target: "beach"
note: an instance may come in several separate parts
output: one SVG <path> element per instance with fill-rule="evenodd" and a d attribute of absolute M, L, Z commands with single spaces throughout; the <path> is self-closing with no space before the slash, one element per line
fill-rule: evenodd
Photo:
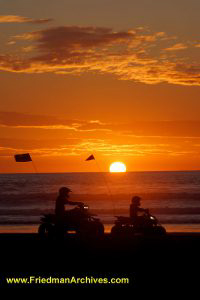
<path fill-rule="evenodd" d="M 39 288 L 43 287 L 48 288 L 56 287 L 69 288 L 77 287 L 106 288 L 130 288 L 138 291 L 146 289 L 156 292 L 159 287 L 168 291 L 174 289 L 183 291 L 186 289 L 195 290 L 198 285 L 198 277 L 195 271 L 199 269 L 200 239 L 200 215 L 199 172 L 138 172 L 140 173 L 115 174 L 106 174 L 112 193 L 112 198 L 107 194 L 100 174 L 95 173 L 73 174 L 69 173 L 61 174 L 22 174 L 1 175 L 0 209 L 0 256 L 1 260 L 0 285 L 4 288 Z M 54 212 L 55 201 L 58 188 L 63 185 L 70 186 L 73 191 L 71 197 L 72 201 L 78 199 L 89 205 L 91 213 L 103 222 L 105 229 L 104 238 L 92 240 L 80 240 L 73 234 L 66 235 L 63 240 L 55 239 L 41 239 L 37 233 L 42 214 Z M 114 224 L 117 215 L 128 216 L 132 190 L 142 197 L 142 207 L 149 208 L 151 213 L 156 216 L 167 232 L 166 237 L 143 237 L 137 236 L 133 238 L 121 237 L 113 239 L 110 234 L 111 229 Z M 38 278 L 64 278 L 68 277 L 83 278 L 128 278 L 129 284 L 96 284 L 92 283 L 82 284 L 43 284 L 39 283 L 23 284 L 7 284 L 6 278 L 30 278 L 30 276 Z"/>
<path fill-rule="evenodd" d="M 24 287 L 29 288 L 33 287 L 38 288 L 44 287 L 48 288 L 57 287 L 71 288 L 76 287 L 81 288 L 85 287 L 118 288 L 129 288 L 138 291 L 148 288 L 148 292 L 158 292 L 158 288 L 166 289 L 167 291 L 178 290 L 182 291 L 189 289 L 196 290 L 199 281 L 198 274 L 194 271 L 199 269 L 200 237 L 200 233 L 170 233 L 164 238 L 143 238 L 139 237 L 132 239 L 115 239 L 114 241 L 108 233 L 103 239 L 94 241 L 87 240 L 81 241 L 72 235 L 62 240 L 41 240 L 37 234 L 0 234 L 1 254 L 1 269 L 0 274 L 1 278 L 0 283 L 2 288 L 19 288 Z M 41 284 L 37 283 L 27 284 L 6 284 L 6 278 L 20 277 L 29 278 L 31 276 L 45 278 L 53 277 L 60 278 L 72 277 L 105 278 L 129 278 L 128 284 Z"/>

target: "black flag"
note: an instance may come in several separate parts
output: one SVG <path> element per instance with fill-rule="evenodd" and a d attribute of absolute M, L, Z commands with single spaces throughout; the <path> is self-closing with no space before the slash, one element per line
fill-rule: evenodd
<path fill-rule="evenodd" d="M 86 160 L 86 161 L 95 160 L 95 159 L 94 155 L 90 155 Z"/>
<path fill-rule="evenodd" d="M 16 163 L 17 162 L 28 162 L 32 161 L 31 157 L 29 153 L 25 153 L 27 154 L 20 154 L 14 155 Z"/>

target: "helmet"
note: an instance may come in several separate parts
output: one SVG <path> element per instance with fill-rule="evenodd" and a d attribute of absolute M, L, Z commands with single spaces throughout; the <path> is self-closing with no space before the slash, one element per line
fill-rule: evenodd
<path fill-rule="evenodd" d="M 132 203 L 136 204 L 140 204 L 141 197 L 137 196 L 133 196 L 135 197 L 132 197 Z"/>
<path fill-rule="evenodd" d="M 59 194 L 63 196 L 64 195 L 68 194 L 69 192 L 73 192 L 67 187 L 61 187 L 59 190 Z"/>

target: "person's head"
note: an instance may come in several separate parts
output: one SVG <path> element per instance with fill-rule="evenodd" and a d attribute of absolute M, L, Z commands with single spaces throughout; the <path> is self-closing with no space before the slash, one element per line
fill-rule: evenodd
<path fill-rule="evenodd" d="M 132 204 L 139 206 L 140 206 L 141 202 L 141 198 L 139 196 L 136 196 L 132 197 Z"/>
<path fill-rule="evenodd" d="M 63 197 L 66 197 L 70 195 L 68 194 L 72 191 L 67 187 L 61 187 L 59 190 L 59 195 Z"/>

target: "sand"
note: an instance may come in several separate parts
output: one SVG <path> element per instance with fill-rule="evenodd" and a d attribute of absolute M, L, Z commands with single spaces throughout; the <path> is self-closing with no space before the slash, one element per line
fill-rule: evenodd
<path fill-rule="evenodd" d="M 122 284 L 116 285 L 104 284 L 92 285 L 88 284 L 87 287 L 114 288 L 127 288 L 139 291 L 141 289 L 147 288 L 155 292 L 158 290 L 158 286 L 164 289 L 182 291 L 187 288 L 193 290 L 198 287 L 198 283 L 199 279 L 196 273 L 200 266 L 200 233 L 172 233 L 168 233 L 166 238 L 142 238 L 114 240 L 108 233 L 102 240 L 90 241 L 80 241 L 73 234 L 63 240 L 41 240 L 37 234 L 0 234 L 0 250 L 1 264 L 0 275 L 1 277 L 0 286 L 5 288 L 8 287 L 5 280 L 6 277 L 19 277 L 34 276 L 47 277 L 51 276 L 55 277 L 83 276 L 94 277 L 121 277 L 129 278 L 129 284 L 123 285 Z M 9 285 L 9 288 L 23 287 L 20 285 Z M 71 288 L 75 285 L 62 285 L 62 287 Z M 81 288 L 87 286 L 79 284 L 75 288 Z M 41 287 L 39 284 L 34 284 L 34 288 Z M 41 285 L 49 288 L 53 285 Z M 27 287 L 33 287 L 32 284 Z"/>

